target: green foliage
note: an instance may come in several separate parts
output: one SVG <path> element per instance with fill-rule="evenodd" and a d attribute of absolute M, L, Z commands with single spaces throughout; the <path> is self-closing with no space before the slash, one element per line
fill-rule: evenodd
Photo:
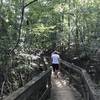
<path fill-rule="evenodd" d="M 100 48 L 100 27 L 99 29 L 100 23 L 100 0 L 48 0 L 36 0 L 38 1 L 32 3 L 24 8 L 24 13 L 22 22 L 21 26 L 22 10 L 23 1 L 24 1 L 24 6 L 30 3 L 32 0 L 1 0 L 0 3 L 0 70 L 4 70 L 2 71 L 8 75 L 13 76 L 10 80 L 11 82 L 12 78 L 14 82 L 17 78 L 15 71 L 19 76 L 19 80 L 21 80 L 20 77 L 20 71 L 23 77 L 23 73 L 31 72 L 33 69 L 29 63 L 29 65 L 24 63 L 25 61 L 19 57 L 18 56 L 21 52 L 28 53 L 37 49 L 42 50 L 58 49 L 62 51 L 66 50 L 69 55 L 74 56 L 79 56 L 88 55 L 92 56 L 95 55 L 95 51 L 99 48 Z M 11 67 L 15 67 L 8 72 L 10 73 L 6 73 L 8 69 L 13 68 Z M 16 62 L 15 58 L 18 57 Z"/>

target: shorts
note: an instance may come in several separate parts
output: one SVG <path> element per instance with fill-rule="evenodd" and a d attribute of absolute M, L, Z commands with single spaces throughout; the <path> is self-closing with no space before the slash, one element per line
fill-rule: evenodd
<path fill-rule="evenodd" d="M 59 64 L 52 64 L 53 70 L 55 73 L 55 70 L 59 70 Z"/>

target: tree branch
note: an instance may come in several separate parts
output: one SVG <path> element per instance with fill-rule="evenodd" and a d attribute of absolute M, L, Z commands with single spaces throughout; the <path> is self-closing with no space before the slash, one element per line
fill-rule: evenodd
<path fill-rule="evenodd" d="M 18 37 L 15 47 L 11 50 L 10 54 L 11 53 L 15 50 L 18 45 L 20 41 L 21 31 L 23 21 L 24 15 L 24 0 L 23 0 L 22 5 L 22 9 L 21 16 L 21 20 L 19 28 L 18 32 L 19 30 L 19 34 Z"/>
<path fill-rule="evenodd" d="M 22 7 L 21 18 L 21 22 L 19 28 L 19 34 L 15 47 L 9 52 L 11 53 L 16 49 L 20 41 L 21 32 L 23 20 L 24 18 L 24 12 L 25 8 L 36 1 L 37 1 L 39 0 L 34 0 L 25 5 L 24 4 L 24 0 L 22 2 Z"/>
<path fill-rule="evenodd" d="M 5 80 L 2 84 L 1 91 L 0 96 L 1 94 L 1 100 L 3 100 L 3 94 L 4 90 Z"/>
<path fill-rule="evenodd" d="M 31 4 L 39 0 L 34 0 L 30 2 L 23 7 L 25 8 Z"/>

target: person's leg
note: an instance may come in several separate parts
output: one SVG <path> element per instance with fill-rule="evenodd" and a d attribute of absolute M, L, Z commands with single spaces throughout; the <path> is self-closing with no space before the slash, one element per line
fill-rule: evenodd
<path fill-rule="evenodd" d="M 56 77 L 58 78 L 59 66 L 60 65 L 56 64 L 55 73 L 56 71 Z"/>
<path fill-rule="evenodd" d="M 52 64 L 53 72 L 55 72 L 55 69 L 54 64 Z"/>
<path fill-rule="evenodd" d="M 55 70 L 56 72 L 55 65 L 56 64 L 52 64 L 53 70 L 53 75 L 55 75 Z"/>

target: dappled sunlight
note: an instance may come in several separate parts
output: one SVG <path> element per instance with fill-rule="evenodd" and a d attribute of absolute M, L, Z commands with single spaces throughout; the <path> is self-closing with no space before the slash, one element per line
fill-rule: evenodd
<path fill-rule="evenodd" d="M 61 80 L 62 83 L 65 87 L 66 83 L 66 80 Z"/>
<path fill-rule="evenodd" d="M 66 81 L 64 80 L 59 79 L 55 79 L 55 83 L 57 87 L 61 88 L 65 86 L 66 86 Z"/>
<path fill-rule="evenodd" d="M 61 74 L 61 73 L 58 74 L 58 78 L 55 77 L 53 73 L 51 78 L 52 80 L 52 89 L 51 94 L 52 92 L 51 96 L 51 100 L 76 100 L 75 96 L 73 95 L 73 91 L 72 90 L 69 86 L 67 82 L 68 82 L 66 79 L 67 75 L 66 77 L 62 75 Z M 77 95 L 75 91 L 74 91 L 76 95 Z"/>
<path fill-rule="evenodd" d="M 0 0 L 0 100 L 4 98 L 4 99 L 11 94 L 13 94 L 18 88 L 18 92 L 13 96 L 11 95 L 11 99 L 5 99 L 8 100 L 13 100 L 16 94 L 16 100 L 31 100 L 33 99 L 46 100 L 46 98 L 52 96 L 49 94 L 53 94 L 54 99 L 49 100 L 76 100 L 76 91 L 78 91 L 83 98 L 91 99 L 89 98 L 94 97 L 100 98 L 100 94 L 98 94 L 100 85 L 100 26 L 100 0 Z M 32 81 L 29 85 L 25 86 L 31 79 Z M 19 91 L 20 87 L 25 87 L 20 90 Z M 51 72 L 52 69 L 55 73 Z"/>
<path fill-rule="evenodd" d="M 56 80 L 55 82 L 57 87 L 62 88 L 63 86 L 60 81 Z"/>
<path fill-rule="evenodd" d="M 52 73 L 52 77 L 54 81 L 56 86 L 60 88 L 64 88 L 62 87 L 66 86 L 66 80 L 62 79 L 61 75 L 62 74 L 58 73 L 58 78 L 55 76 L 53 72 Z"/>

